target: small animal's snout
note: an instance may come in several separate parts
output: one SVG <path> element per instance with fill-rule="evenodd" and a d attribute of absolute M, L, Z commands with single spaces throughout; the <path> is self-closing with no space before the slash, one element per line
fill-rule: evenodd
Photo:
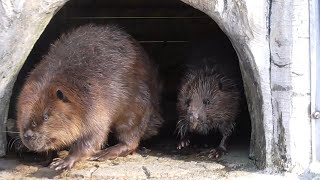
<path fill-rule="evenodd" d="M 193 130 L 197 128 L 199 121 L 199 114 L 194 112 L 190 112 L 188 113 L 189 117 L 189 122 L 190 130 Z"/>
<path fill-rule="evenodd" d="M 24 134 L 23 136 L 25 140 L 29 141 L 30 140 L 35 139 L 35 135 L 31 130 L 27 130 Z"/>
<path fill-rule="evenodd" d="M 190 112 L 189 111 L 188 116 L 192 119 L 198 120 L 199 118 L 199 114 L 198 113 Z"/>

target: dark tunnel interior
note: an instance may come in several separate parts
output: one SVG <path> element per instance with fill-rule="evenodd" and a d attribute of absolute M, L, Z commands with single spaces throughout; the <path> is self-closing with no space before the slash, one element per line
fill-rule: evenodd
<path fill-rule="evenodd" d="M 177 0 L 137 0 L 133 1 L 127 0 L 112 0 L 108 1 L 100 0 L 71 0 L 55 15 L 35 45 L 19 74 L 13 90 L 8 117 L 14 120 L 16 116 L 15 106 L 17 97 L 23 84 L 27 75 L 40 60 L 42 56 L 46 54 L 51 44 L 63 33 L 71 29 L 88 23 L 103 24 L 114 24 L 122 28 L 140 42 L 150 56 L 155 60 L 159 70 L 161 79 L 163 83 L 163 88 L 161 104 L 161 112 L 165 122 L 164 126 L 162 127 L 159 135 L 142 143 L 141 146 L 160 151 L 167 151 L 164 153 L 177 153 L 175 146 L 178 141 L 176 130 L 176 126 L 178 119 L 176 104 L 177 102 L 177 94 L 183 72 L 181 68 L 190 55 L 190 50 L 196 46 L 207 52 L 213 53 L 219 49 L 231 54 L 236 54 L 228 38 L 214 21 L 204 13 L 185 4 Z M 245 106 L 241 111 L 241 113 L 237 120 L 235 128 L 230 140 L 230 148 L 239 144 L 249 150 L 251 130 L 250 118 L 248 110 Z M 216 147 L 221 136 L 218 132 L 213 132 L 209 135 L 194 135 L 191 141 L 193 142 L 191 148 L 200 148 Z M 9 144 L 12 143 L 12 135 L 8 134 L 9 138 Z M 15 148 L 9 146 L 7 150 L 13 152 Z M 232 66 L 239 68 L 238 60 Z M 182 153 L 189 153 L 183 150 Z"/>

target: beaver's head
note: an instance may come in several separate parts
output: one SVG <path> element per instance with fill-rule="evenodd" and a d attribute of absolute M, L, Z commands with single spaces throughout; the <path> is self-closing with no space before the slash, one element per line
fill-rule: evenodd
<path fill-rule="evenodd" d="M 77 102 L 77 97 L 76 93 L 61 85 L 57 84 L 51 84 L 45 87 L 42 83 L 34 81 L 27 82 L 19 96 L 17 107 L 18 115 L 18 122 L 17 122 L 23 144 L 31 150 L 39 152 L 42 151 L 46 151 L 52 149 L 58 149 L 71 144 L 81 136 L 83 125 L 83 114 L 81 108 Z"/>

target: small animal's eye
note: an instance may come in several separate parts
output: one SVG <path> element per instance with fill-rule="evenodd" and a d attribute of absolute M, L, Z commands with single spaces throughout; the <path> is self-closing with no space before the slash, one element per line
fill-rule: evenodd
<path fill-rule="evenodd" d="M 185 101 L 185 105 L 189 106 L 191 101 L 192 100 L 188 99 Z"/>
<path fill-rule="evenodd" d="M 204 99 L 203 102 L 203 104 L 207 105 L 210 104 L 210 100 L 208 99 Z"/>
<path fill-rule="evenodd" d="M 36 123 L 33 119 L 31 123 L 32 127 L 36 127 L 37 124 Z"/>
<path fill-rule="evenodd" d="M 46 112 L 43 116 L 44 121 L 47 121 L 49 118 L 47 113 Z"/>

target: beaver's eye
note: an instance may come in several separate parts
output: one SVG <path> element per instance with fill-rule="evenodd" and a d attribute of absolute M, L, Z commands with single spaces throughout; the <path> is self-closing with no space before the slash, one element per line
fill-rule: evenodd
<path fill-rule="evenodd" d="M 43 116 L 44 121 L 47 121 L 49 118 L 47 113 L 46 112 Z"/>
<path fill-rule="evenodd" d="M 203 104 L 208 105 L 210 104 L 210 100 L 208 99 L 204 99 L 203 102 Z"/>
<path fill-rule="evenodd" d="M 59 97 L 57 98 L 65 102 L 69 102 L 68 98 L 67 97 L 61 90 L 57 90 L 56 92 L 56 96 Z"/>
<path fill-rule="evenodd" d="M 36 127 L 37 124 L 36 123 L 33 119 L 31 123 L 32 127 Z"/>
<path fill-rule="evenodd" d="M 56 94 L 59 99 L 62 100 L 64 99 L 64 95 L 61 90 L 57 90 Z"/>

